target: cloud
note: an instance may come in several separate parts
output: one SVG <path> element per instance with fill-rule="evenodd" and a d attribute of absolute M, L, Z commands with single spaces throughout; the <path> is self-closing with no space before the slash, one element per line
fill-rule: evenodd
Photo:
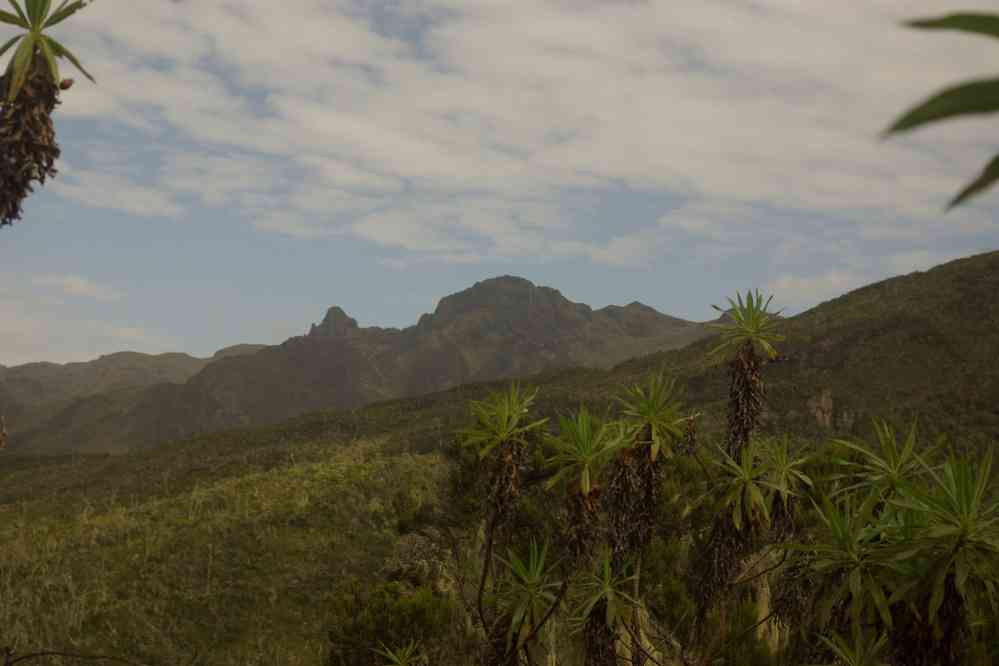
<path fill-rule="evenodd" d="M 106 302 L 119 300 L 121 296 L 120 292 L 112 288 L 100 285 L 86 278 L 76 275 L 48 275 L 35 278 L 32 282 L 38 286 L 55 288 L 63 294 L 73 297 L 81 297 Z"/>
<path fill-rule="evenodd" d="M 111 119 L 138 131 L 159 163 L 138 177 L 108 164 L 74 170 L 54 182 L 53 191 L 78 203 L 144 215 L 181 216 L 183 197 L 194 195 L 202 205 L 233 210 L 258 229 L 303 238 L 338 235 L 448 264 L 457 256 L 493 260 L 579 256 L 602 265 L 648 265 L 658 253 L 719 258 L 751 250 L 774 270 L 790 270 L 802 248 L 823 238 L 842 252 L 861 254 L 865 243 L 889 243 L 902 253 L 945 238 L 997 232 L 999 223 L 979 205 L 941 217 L 943 204 L 991 155 L 979 136 L 992 127 L 975 120 L 947 124 L 881 143 L 877 133 L 904 109 L 942 85 L 991 71 L 992 46 L 987 41 L 901 29 L 899 20 L 961 6 L 926 0 L 807 4 L 776 0 L 737 4 L 721 0 L 558 2 L 550 0 L 415 0 L 405 3 L 347 0 L 286 3 L 247 0 L 206 3 L 149 3 L 121 18 L 99 3 L 78 14 L 77 51 L 102 83 L 78 85 L 60 113 L 71 120 Z M 573 219 L 578 202 L 626 189 L 661 192 L 680 205 L 643 225 L 596 238 Z"/>
<path fill-rule="evenodd" d="M 31 281 L 41 287 L 52 287 L 68 296 L 91 298 L 97 301 L 118 301 L 121 297 L 121 293 L 114 289 L 100 285 L 93 281 L 78 275 L 44 275 Z"/>
<path fill-rule="evenodd" d="M 60 172 L 57 178 L 46 184 L 46 188 L 67 199 L 83 205 L 106 209 L 123 211 L 138 216 L 149 217 L 153 216 L 176 217 L 183 215 L 184 209 L 176 200 L 176 196 L 157 187 L 137 183 L 129 177 L 116 173 L 109 169 L 74 168 L 71 162 L 63 162 L 60 167 Z"/>
<path fill-rule="evenodd" d="M 795 310 L 806 304 L 811 305 L 836 297 L 866 284 L 870 281 L 863 276 L 839 270 L 832 270 L 823 274 L 807 277 L 784 274 L 769 283 L 766 288 L 766 293 L 774 295 L 775 300 Z"/>
<path fill-rule="evenodd" d="M 38 361 L 56 362 L 61 363 L 91 360 L 101 355 L 117 352 L 125 349 L 150 353 L 158 353 L 166 350 L 179 349 L 179 341 L 171 337 L 135 324 L 111 320 L 101 320 L 90 317 L 69 315 L 65 311 L 59 312 L 36 302 L 0 296 L 0 337 L 5 343 L 0 363 L 9 366 Z"/>

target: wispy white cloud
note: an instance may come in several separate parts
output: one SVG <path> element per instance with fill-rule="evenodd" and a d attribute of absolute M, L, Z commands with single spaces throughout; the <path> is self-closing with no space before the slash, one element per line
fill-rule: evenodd
<path fill-rule="evenodd" d="M 870 281 L 865 276 L 839 270 L 832 270 L 820 275 L 810 276 L 781 275 L 767 285 L 766 292 L 778 298 L 781 306 L 797 310 L 804 304 L 812 305 L 838 296 L 864 285 Z"/>
<path fill-rule="evenodd" d="M 34 278 L 32 282 L 36 285 L 43 287 L 53 288 L 65 295 L 73 297 L 82 297 L 106 302 L 119 300 L 121 296 L 120 292 L 109 287 L 101 285 L 89 279 L 76 275 L 47 275 Z"/>
<path fill-rule="evenodd" d="M 913 219 L 920 220 L 920 238 L 954 232 L 934 214 L 959 183 L 955 171 L 971 172 L 988 151 L 969 142 L 967 127 L 929 132 L 930 139 L 906 138 L 879 144 L 875 135 L 897 112 L 943 81 L 985 70 L 987 43 L 939 37 L 934 58 L 925 57 L 926 36 L 896 27 L 898 19 L 942 9 L 938 3 L 853 3 L 846 9 L 771 0 L 750 5 L 686 0 L 668 5 L 624 2 L 578 3 L 421 0 L 402 7 L 357 2 L 281 4 L 256 1 L 238 3 L 160 3 L 137 10 L 124 22 L 103 22 L 108 9 L 95 5 L 78 16 L 97 33 L 80 47 L 103 79 L 64 107 L 71 116 L 139 117 L 195 142 L 193 149 L 166 149 L 155 189 L 84 172 L 86 183 L 55 190 L 82 203 L 162 215 L 179 214 L 172 193 L 196 193 L 207 206 L 240 205 L 240 195 L 267 195 L 278 213 L 245 206 L 245 217 L 259 228 L 303 236 L 324 235 L 353 215 L 371 213 L 345 228 L 361 239 L 444 258 L 458 251 L 491 256 L 543 255 L 555 244 L 567 248 L 565 235 L 542 227 L 524 243 L 497 222 L 495 208 L 467 205 L 484 195 L 515 211 L 526 197 L 541 198 L 553 209 L 566 205 L 565 187 L 599 191 L 612 183 L 674 192 L 712 210 L 738 209 L 759 202 L 793 212 L 881 218 L 862 232 L 864 236 L 914 241 Z M 730 242 L 745 232 L 736 221 L 688 214 L 656 229 L 602 243 L 577 238 L 593 261 L 628 262 L 670 227 L 699 232 L 714 242 Z M 963 230 L 995 229 L 995 223 L 969 211 Z M 455 214 L 442 214 L 436 199 L 449 196 Z M 770 235 L 786 234 L 792 223 L 769 224 Z M 123 196 L 100 195 L 118 185 Z"/>
<path fill-rule="evenodd" d="M 180 348 L 180 341 L 170 336 L 127 321 L 105 320 L 84 316 L 75 316 L 53 308 L 51 302 L 44 303 L 0 295 L 0 338 L 5 342 L 1 363 L 9 366 L 38 361 L 69 362 L 91 360 L 101 355 L 127 350 L 154 353 Z"/>
<path fill-rule="evenodd" d="M 178 217 L 183 216 L 184 208 L 176 201 L 176 194 L 158 187 L 137 183 L 129 176 L 106 169 L 72 167 L 72 162 L 68 161 L 60 163 L 60 172 L 57 178 L 46 184 L 47 188 L 59 195 L 76 203 L 94 207 L 121 211 L 142 217 L 155 216 Z"/>
<path fill-rule="evenodd" d="M 664 263 L 710 274 L 740 261 L 789 302 L 808 305 L 868 281 L 999 242 L 999 223 L 990 212 L 995 195 L 943 216 L 945 202 L 995 152 L 989 120 L 954 121 L 882 142 L 877 135 L 903 109 L 950 82 L 994 72 L 994 45 L 987 40 L 902 29 L 901 19 L 965 8 L 960 0 L 861 0 L 845 3 L 703 0 L 661 2 L 530 0 L 300 0 L 136 3 L 124 14 L 100 2 L 73 17 L 73 29 L 57 34 L 98 78 L 97 87 L 79 77 L 55 116 L 85 141 L 63 145 L 59 176 L 44 189 L 73 204 L 135 215 L 193 219 L 208 229 L 218 210 L 261 231 L 318 244 L 329 237 L 375 255 L 386 269 L 541 261 L 653 271 Z M 661 194 L 662 208 L 632 220 L 627 208 L 600 207 L 638 192 Z"/>

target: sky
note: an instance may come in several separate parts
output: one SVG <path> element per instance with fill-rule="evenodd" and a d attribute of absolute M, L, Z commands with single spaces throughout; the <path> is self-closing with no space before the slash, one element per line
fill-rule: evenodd
<path fill-rule="evenodd" d="M 999 149 L 994 116 L 947 122 L 883 141 L 879 135 L 901 112 L 948 84 L 996 73 L 999 43 L 977 36 L 904 29 L 900 21 L 976 7 L 950 0 L 358 0 L 98 0 L 50 31 L 98 80 L 95 86 L 63 59 L 60 73 L 77 81 L 53 116 L 62 155 L 58 174 L 25 200 L 23 221 L 0 230 L 0 364 L 79 361 L 122 350 L 208 355 L 232 343 L 277 343 L 304 332 L 335 304 L 366 326 L 409 326 L 444 297 L 493 276 L 518 275 L 594 307 L 639 301 L 670 315 L 705 322 L 738 291 L 759 288 L 790 316 L 863 285 L 999 247 L 998 191 L 944 215 L 945 204 Z M 0 24 L 0 42 L 18 31 Z"/>

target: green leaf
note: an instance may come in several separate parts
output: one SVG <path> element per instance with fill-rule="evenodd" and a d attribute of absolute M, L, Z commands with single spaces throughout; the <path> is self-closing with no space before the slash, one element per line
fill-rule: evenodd
<path fill-rule="evenodd" d="M 26 29 L 30 29 L 30 26 L 18 16 L 4 11 L 0 11 L 0 22 L 9 24 Z"/>
<path fill-rule="evenodd" d="M 30 23 L 27 17 L 18 4 L 13 0 L 8 0 L 9 4 L 14 8 L 17 14 L 22 20 L 25 28 L 30 28 Z"/>
<path fill-rule="evenodd" d="M 940 567 L 934 581 L 934 585 L 929 606 L 929 618 L 930 622 L 935 624 L 936 616 L 943 601 L 945 590 L 945 584 L 950 568 L 951 563 L 949 560 L 946 566 Z"/>
<path fill-rule="evenodd" d="M 53 49 L 56 55 L 60 57 L 65 57 L 71 61 L 90 81 L 96 84 L 96 80 L 83 68 L 76 57 L 57 41 L 50 36 L 45 36 L 45 38 Z"/>
<path fill-rule="evenodd" d="M 58 24 L 81 9 L 86 6 L 81 0 L 76 0 L 68 6 L 62 7 L 58 9 L 48 18 L 43 27 L 48 28 Z M 65 5 L 66 1 L 62 4 Z"/>
<path fill-rule="evenodd" d="M 884 134 L 890 134 L 909 130 L 922 125 L 961 115 L 991 113 L 999 110 L 999 79 L 985 79 L 965 83 L 945 89 L 903 114 Z"/>
<path fill-rule="evenodd" d="M 42 36 L 39 41 L 42 53 L 49 67 L 49 71 L 51 75 L 54 84 L 58 85 L 60 81 L 58 64 L 57 63 L 53 52 L 45 36 Z"/>
<path fill-rule="evenodd" d="M 17 41 L 21 39 L 24 35 L 23 34 L 14 37 L 4 44 L 0 49 L 0 56 L 7 52 Z"/>
<path fill-rule="evenodd" d="M 26 9 L 29 21 L 32 27 L 36 27 L 39 23 L 40 19 L 40 11 L 43 0 L 25 0 Z"/>
<path fill-rule="evenodd" d="M 955 30 L 999 38 L 999 15 L 978 13 L 955 13 L 943 17 L 913 20 L 905 23 L 909 26 L 918 29 L 941 30 Z"/>
<path fill-rule="evenodd" d="M 870 586 L 871 595 L 874 600 L 876 608 L 883 622 L 888 629 L 892 629 L 892 617 L 890 612 L 889 605 L 879 582 L 876 579 L 871 581 L 871 588 Z"/>
<path fill-rule="evenodd" d="M 963 203 L 969 199 L 983 192 L 999 181 L 999 155 L 996 155 L 986 166 L 978 177 L 964 188 L 947 206 L 948 210 L 957 206 Z"/>
<path fill-rule="evenodd" d="M 15 52 L 12 61 L 13 68 L 12 79 L 8 84 L 8 103 L 13 102 L 27 78 L 32 56 L 34 51 L 35 39 L 34 35 L 29 33 L 23 39 Z"/>

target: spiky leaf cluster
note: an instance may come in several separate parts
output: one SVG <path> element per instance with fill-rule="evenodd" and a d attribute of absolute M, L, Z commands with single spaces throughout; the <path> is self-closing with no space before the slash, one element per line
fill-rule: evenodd
<path fill-rule="evenodd" d="M 52 0 L 25 0 L 24 9 L 14 0 L 7 0 L 16 13 L 0 11 L 0 22 L 27 30 L 0 46 L 0 57 L 17 45 L 0 80 L 0 136 L 0 228 L 22 218 L 22 201 L 33 191 L 32 181 L 44 185 L 46 178 L 57 175 L 54 164 L 60 155 L 50 114 L 59 103 L 59 91 L 70 88 L 73 80 L 60 81 L 57 58 L 66 58 L 93 82 L 93 77 L 84 69 L 75 56 L 58 41 L 43 31 L 61 23 L 88 4 L 85 0 L 65 0 L 52 12 Z"/>
<path fill-rule="evenodd" d="M 993 77 L 956 84 L 936 93 L 907 111 L 901 116 L 885 131 L 886 135 L 902 132 L 939 121 L 967 115 L 991 114 L 999 110 L 999 78 Z M 954 30 L 999 39 L 999 15 L 982 13 L 954 13 L 946 16 L 909 21 L 907 25 L 914 28 L 928 30 Z M 955 207 L 984 192 L 999 181 L 999 154 L 986 163 L 986 167 L 949 202 L 947 209 Z"/>

